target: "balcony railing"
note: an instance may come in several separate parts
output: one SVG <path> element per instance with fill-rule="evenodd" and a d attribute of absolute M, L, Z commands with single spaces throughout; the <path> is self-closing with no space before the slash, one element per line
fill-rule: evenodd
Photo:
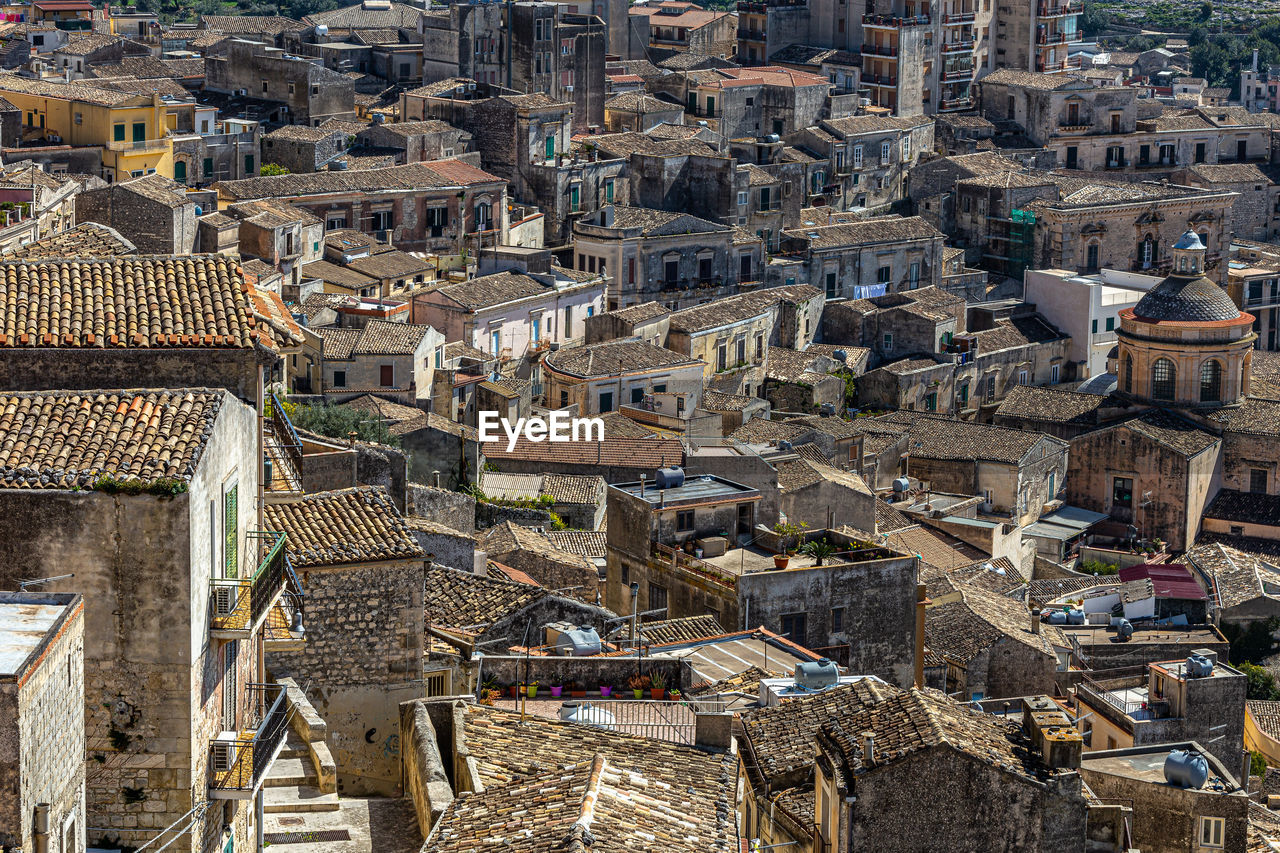
<path fill-rule="evenodd" d="M 1082 4 L 1078 2 L 1067 2 L 1069 3 L 1053 4 L 1043 3 L 1038 5 L 1037 10 L 1037 15 L 1042 18 L 1053 17 L 1063 17 L 1077 15 L 1082 12 Z"/>
<path fill-rule="evenodd" d="M 960 25 L 974 22 L 976 17 L 975 12 L 963 12 L 944 16 L 943 21 L 944 25 Z"/>
<path fill-rule="evenodd" d="M 652 543 L 654 557 L 668 563 L 675 567 L 699 576 L 730 589 L 737 589 L 738 578 L 709 563 L 660 543 Z"/>
<path fill-rule="evenodd" d="M 130 141 L 109 141 L 105 146 L 110 150 L 120 152 L 136 152 L 164 150 L 170 143 L 169 138 L 165 138 Z"/>
<path fill-rule="evenodd" d="M 1037 35 L 1037 44 L 1042 45 L 1054 45 L 1064 43 L 1066 39 L 1065 34 L 1061 33 L 1042 33 Z"/>
<path fill-rule="evenodd" d="M 945 43 L 941 46 L 943 54 L 967 51 L 972 51 L 974 44 L 974 40 L 967 40 Z"/>
<path fill-rule="evenodd" d="M 287 578 L 293 574 L 286 570 L 285 534 L 276 532 L 252 531 L 247 535 L 250 542 L 260 542 L 262 556 L 252 576 L 245 578 L 216 578 L 211 580 L 211 633 L 215 636 L 231 639 L 248 639 L 260 627 L 271 607 L 284 591 Z"/>
<path fill-rule="evenodd" d="M 737 37 L 739 40 L 759 42 L 765 41 L 765 33 L 759 30 L 739 28 L 737 32 Z"/>
<path fill-rule="evenodd" d="M 973 69 L 944 70 L 941 75 L 941 80 L 945 82 L 952 81 L 967 80 L 972 79 L 973 73 Z"/>
<path fill-rule="evenodd" d="M 898 47 L 890 45 L 876 45 L 863 43 L 860 50 L 863 55 L 873 56 L 896 57 L 898 54 Z"/>
<path fill-rule="evenodd" d="M 210 799 L 251 799 L 262 783 L 283 745 L 288 726 L 288 711 L 285 689 L 282 685 L 268 684 L 250 684 L 245 687 L 250 706 L 244 725 L 234 738 L 216 740 L 210 745 L 209 768 Z"/>
<path fill-rule="evenodd" d="M 950 111 L 956 111 L 970 108 L 974 105 L 971 97 L 946 100 L 939 101 L 939 111 L 945 112 Z"/>
<path fill-rule="evenodd" d="M 269 409 L 264 422 L 264 448 L 268 465 L 265 480 L 268 489 L 272 491 L 300 492 L 303 458 L 301 441 L 280 400 L 273 393 L 268 400 Z"/>
<path fill-rule="evenodd" d="M 862 77 L 862 82 L 865 84 L 884 87 L 896 87 L 897 83 L 896 77 L 870 75 Z"/>
<path fill-rule="evenodd" d="M 901 17 L 871 14 L 864 14 L 862 18 L 863 27 L 869 27 L 891 29 L 897 29 L 907 27 L 926 26 L 931 22 L 928 15 L 909 17 Z"/>

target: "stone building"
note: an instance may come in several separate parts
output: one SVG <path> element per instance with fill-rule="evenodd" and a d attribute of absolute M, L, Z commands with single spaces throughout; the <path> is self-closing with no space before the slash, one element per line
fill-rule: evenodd
<path fill-rule="evenodd" d="M 489 558 L 524 573 L 542 587 L 559 591 L 571 598 L 586 602 L 599 601 L 599 572 L 593 563 L 579 555 L 556 548 L 540 533 L 507 520 L 487 531 L 481 539 L 481 546 Z"/>
<path fill-rule="evenodd" d="M 378 320 L 371 320 L 360 329 L 324 328 L 316 330 L 323 342 L 319 369 L 320 379 L 318 391 L 330 402 L 338 403 L 364 394 L 375 393 L 406 404 L 429 408 L 435 366 L 444 346 L 444 336 L 431 326 Z"/>
<path fill-rule="evenodd" d="M 958 600 L 928 608 L 925 621 L 925 641 L 930 649 L 947 661 L 947 693 L 969 700 L 1015 697 L 1039 693 L 1056 694 L 1058 681 L 1064 678 L 1072 643 L 1054 625 L 1042 624 L 1038 615 L 1029 612 L 1022 602 L 969 584 L 961 587 Z"/>
<path fill-rule="evenodd" d="M 69 593 L 0 592 L 0 703 L 4 719 L 0 733 L 0 847 L 27 850 L 43 849 L 71 853 L 85 849 L 86 820 L 85 779 L 84 602 L 80 595 Z"/>
<path fill-rule="evenodd" d="M 656 300 L 674 309 L 736 294 L 741 283 L 759 281 L 764 257 L 760 240 L 727 226 L 691 215 L 639 207 L 609 205 L 576 220 L 573 225 L 574 249 L 578 268 L 589 271 L 603 269 L 610 275 L 609 308 L 613 310 Z"/>
<path fill-rule="evenodd" d="M 322 255 L 321 242 L 324 238 L 324 223 L 309 212 L 277 200 L 261 200 L 229 205 L 224 210 L 225 215 L 238 221 L 238 243 L 240 254 L 258 258 L 282 273 L 281 290 L 294 297 L 289 301 L 296 302 L 304 265 L 320 259 Z"/>
<path fill-rule="evenodd" d="M 1092 799 L 1085 792 L 1079 771 L 1080 740 L 1053 736 L 1052 725 L 1041 726 L 1039 708 L 1027 706 L 1036 699 L 1023 700 L 1022 725 L 984 715 L 937 694 L 912 689 L 865 708 L 858 713 L 825 722 L 817 737 L 814 807 L 816 833 L 838 851 L 944 849 L 969 853 L 1000 848 L 1016 835 L 1021 850 L 1084 852 Z M 927 806 L 904 792 L 930 779 Z M 1060 724 L 1069 719 L 1045 696 L 1051 724 Z"/>
<path fill-rule="evenodd" d="M 40 390 L 70 387 L 97 388 L 127 388 L 144 378 L 155 387 L 187 387 L 190 383 L 227 388 L 243 400 L 258 400 L 261 372 L 276 363 L 279 343 L 291 337 L 280 320 L 259 315 L 257 301 L 275 294 L 261 294 L 242 280 L 235 260 L 219 255 L 198 255 L 186 257 L 146 256 L 111 259 L 10 261 L 1 265 L 12 286 L 0 290 L 0 316 L 7 318 L 0 332 L 0 374 L 11 389 Z M 132 304 L 155 306 L 156 312 L 138 320 L 107 307 L 120 297 Z M 82 286 L 72 270 L 101 281 L 106 289 L 97 290 Z M 72 320 L 73 314 L 102 318 L 88 327 Z M 32 334 L 38 321 L 45 323 L 43 334 Z M 204 313 L 191 313 L 191 304 L 204 306 Z M 66 306 L 62 315 L 53 305 Z"/>
<path fill-rule="evenodd" d="M 29 436 L 30 443 L 6 444 L 5 469 L 25 472 L 0 489 L 1 586 L 12 588 L 21 581 L 64 574 L 68 560 L 76 565 L 75 577 L 46 582 L 48 592 L 84 590 L 84 726 L 89 768 L 86 820 L 89 846 L 139 845 L 181 821 L 207 799 L 217 803 L 171 836 L 174 850 L 206 852 L 250 844 L 255 831 L 252 805 L 283 737 L 285 721 L 278 688 L 261 684 L 264 647 L 273 641 L 266 625 L 269 616 L 290 623 L 280 609 L 288 578 L 278 534 L 267 531 L 257 508 L 262 447 L 256 411 L 223 390 L 178 388 L 173 390 L 23 392 L 6 395 L 0 433 Z"/>
<path fill-rule="evenodd" d="M 79 222 L 96 222 L 115 229 L 135 245 L 141 254 L 191 254 L 196 238 L 196 204 L 186 196 L 184 188 L 160 175 L 149 175 L 116 183 L 110 186 L 83 191 L 76 198 L 76 217 Z"/>
<path fill-rule="evenodd" d="M 666 123 L 682 124 L 684 109 L 682 105 L 663 100 L 639 91 L 619 93 L 604 103 L 604 130 L 611 132 L 636 132 L 643 133 L 658 125 Z"/>
<path fill-rule="evenodd" d="M 1280 236 L 1280 187 L 1254 162 L 1231 162 L 1214 164 L 1206 163 L 1195 164 L 1186 169 L 1182 182 L 1189 186 L 1200 187 L 1210 190 L 1236 193 L 1238 197 L 1231 206 L 1227 227 L 1236 239 L 1271 241 Z"/>
<path fill-rule="evenodd" d="M 463 162 L 455 160 L 349 171 L 328 171 L 311 174 L 290 174 L 216 183 L 220 203 L 287 197 L 293 205 L 307 210 L 325 223 L 325 230 L 354 229 L 375 236 L 405 251 L 432 251 L 452 255 L 502 243 L 508 227 L 506 181 Z"/>
<path fill-rule="evenodd" d="M 1151 663 L 1138 675 L 1114 678 L 1088 679 L 1076 687 L 1076 699 L 1082 714 L 1092 712 L 1091 718 L 1080 724 L 1086 748 L 1091 751 L 1190 741 L 1199 742 L 1224 765 L 1237 766 L 1244 747 L 1246 676 L 1218 660 L 1217 653 L 1205 648 L 1192 653 L 1205 656 L 1213 663 L 1212 670 L 1204 676 L 1190 670 L 1185 659 Z"/>
<path fill-rule="evenodd" d="M 329 119 L 355 119 L 354 84 L 348 76 L 306 59 L 287 54 L 283 50 L 258 43 L 236 39 L 226 42 L 223 53 L 205 56 L 205 89 L 214 92 L 245 96 L 277 104 L 271 118 L 281 123 L 317 126 Z"/>
<path fill-rule="evenodd" d="M 798 255 L 804 265 L 799 277 L 824 288 L 828 299 L 841 297 L 860 299 L 895 291 L 941 286 L 945 236 L 920 217 L 886 217 L 863 220 L 846 224 L 823 224 L 821 220 L 784 232 L 782 251 L 788 255 Z"/>
<path fill-rule="evenodd" d="M 827 195 L 828 205 L 841 209 L 882 207 L 905 197 L 908 190 L 907 174 L 934 146 L 934 123 L 923 116 L 905 117 L 862 115 L 845 118 L 823 120 L 799 130 L 787 138 L 791 144 L 801 146 L 831 163 L 837 189 Z"/>
<path fill-rule="evenodd" d="M 738 16 L 730 11 L 704 9 L 692 3 L 667 1 L 661 3 L 634 7 L 629 10 L 629 27 L 632 41 L 631 54 L 642 56 L 650 50 L 661 50 L 693 53 L 698 55 L 731 58 L 736 52 Z"/>
<path fill-rule="evenodd" d="M 345 128 L 330 126 L 326 127 L 286 124 L 264 135 L 261 142 L 261 157 L 264 164 L 269 163 L 282 167 L 292 173 L 310 173 L 320 171 L 339 159 L 351 145 L 350 134 Z"/>
<path fill-rule="evenodd" d="M 444 121 L 436 120 L 425 120 L 374 124 L 356 134 L 356 142 L 373 148 L 394 149 L 397 165 L 451 158 L 473 151 L 471 134 Z"/>
<path fill-rule="evenodd" d="M 703 388 L 704 362 L 694 357 L 637 340 L 618 340 L 550 352 L 543 361 L 542 370 L 548 405 L 560 409 L 573 406 L 581 417 L 615 411 L 623 406 L 638 407 L 650 406 L 650 410 L 674 416 L 682 416 L 698 408 Z"/>
<path fill-rule="evenodd" d="M 424 643 L 423 591 L 427 564 L 422 550 L 386 492 L 376 487 L 359 487 L 299 496 L 268 499 L 263 513 L 268 524 L 285 534 L 289 557 L 306 590 L 306 647 L 300 651 L 272 651 L 267 658 L 274 674 L 292 676 L 298 683 L 312 685 L 309 697 L 329 726 L 330 744 L 337 764 L 339 793 L 352 794 L 397 795 L 400 790 L 399 758 L 393 741 L 400 702 L 420 697 Z M 370 730 L 388 733 L 380 737 L 367 737 Z"/>

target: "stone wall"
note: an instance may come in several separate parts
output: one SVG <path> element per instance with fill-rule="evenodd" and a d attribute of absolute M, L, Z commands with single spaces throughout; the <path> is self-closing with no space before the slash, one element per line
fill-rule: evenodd
<path fill-rule="evenodd" d="M 421 485 L 415 482 L 407 485 L 407 515 L 423 517 L 462 532 L 469 532 L 475 529 L 476 501 L 472 496 L 457 492 Z"/>
<path fill-rule="evenodd" d="M 339 790 L 344 793 L 397 794 L 400 784 L 397 704 L 422 695 L 422 663 L 424 635 L 423 598 L 426 565 L 419 559 L 391 563 L 365 564 L 299 572 L 306 595 L 307 643 L 302 651 L 269 653 L 267 662 L 274 673 L 293 677 L 299 684 L 309 685 L 308 696 L 328 725 L 339 777 Z"/>
<path fill-rule="evenodd" d="M 425 838 L 446 807 L 455 799 L 440 751 L 437 735 L 425 703 L 417 700 L 400 705 L 400 742 L 402 746 L 402 762 L 405 780 L 406 795 L 412 799 L 418 819 L 419 832 Z"/>
<path fill-rule="evenodd" d="M 189 254 L 194 246 L 196 233 L 195 204 L 189 203 L 174 207 L 147 198 L 125 187 L 117 185 L 81 193 L 76 198 L 76 218 L 78 222 L 92 221 L 113 227 L 135 245 L 139 254 Z"/>
<path fill-rule="evenodd" d="M 109 349 L 11 348 L 0 351 L 0 372 L 8 389 L 36 391 L 76 388 L 137 388 L 141 382 L 148 388 L 183 388 L 198 387 L 225 388 L 245 401 L 255 400 L 257 392 L 257 363 L 254 351 L 229 349 Z"/>
<path fill-rule="evenodd" d="M 34 809 L 37 804 L 49 804 L 49 830 L 54 839 L 52 849 L 60 850 L 65 824 L 71 822 L 75 849 L 83 849 L 85 841 L 84 681 L 84 615 L 82 599 L 74 598 L 43 641 L 38 657 L 22 675 L 22 683 L 0 679 L 0 788 L 0 846 L 34 850 Z M 46 603 L 49 598 L 28 593 L 30 599 Z"/>

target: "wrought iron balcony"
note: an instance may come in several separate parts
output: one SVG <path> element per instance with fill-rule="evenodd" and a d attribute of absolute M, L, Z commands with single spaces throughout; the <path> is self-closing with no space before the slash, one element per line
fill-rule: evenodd
<path fill-rule="evenodd" d="M 302 595 L 292 571 L 288 569 L 285 548 L 285 533 L 250 531 L 248 541 L 260 543 L 262 556 L 253 574 L 243 578 L 215 578 L 211 580 L 210 629 L 213 636 L 225 639 L 248 639 L 257 631 L 284 591 L 287 583 L 294 584 L 293 592 Z"/>
<path fill-rule="evenodd" d="M 221 735 L 211 743 L 209 758 L 209 799 L 251 799 L 259 788 L 283 746 L 289 719 L 285 687 L 274 684 L 250 684 L 245 687 L 250 706 L 246 719 L 237 732 Z"/>
<path fill-rule="evenodd" d="M 264 472 L 265 487 L 268 491 L 301 493 L 301 473 L 303 458 L 301 441 L 280 400 L 273 393 L 268 399 L 267 411 L 263 420 L 263 441 L 265 457 Z"/>

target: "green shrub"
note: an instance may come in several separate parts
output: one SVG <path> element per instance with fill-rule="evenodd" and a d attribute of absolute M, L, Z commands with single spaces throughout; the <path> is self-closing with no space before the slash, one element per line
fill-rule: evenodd
<path fill-rule="evenodd" d="M 1114 575 L 1118 574 L 1118 566 L 1114 564 L 1110 564 L 1095 560 L 1088 560 L 1083 562 L 1080 568 L 1082 572 L 1098 576 Z"/>
<path fill-rule="evenodd" d="M 342 406 L 320 406 L 296 405 L 291 413 L 287 407 L 292 404 L 284 403 L 285 408 L 295 427 L 336 439 L 348 440 L 350 432 L 355 432 L 358 440 L 397 447 L 401 445 L 399 438 L 390 432 L 386 423 L 375 416 Z"/>

